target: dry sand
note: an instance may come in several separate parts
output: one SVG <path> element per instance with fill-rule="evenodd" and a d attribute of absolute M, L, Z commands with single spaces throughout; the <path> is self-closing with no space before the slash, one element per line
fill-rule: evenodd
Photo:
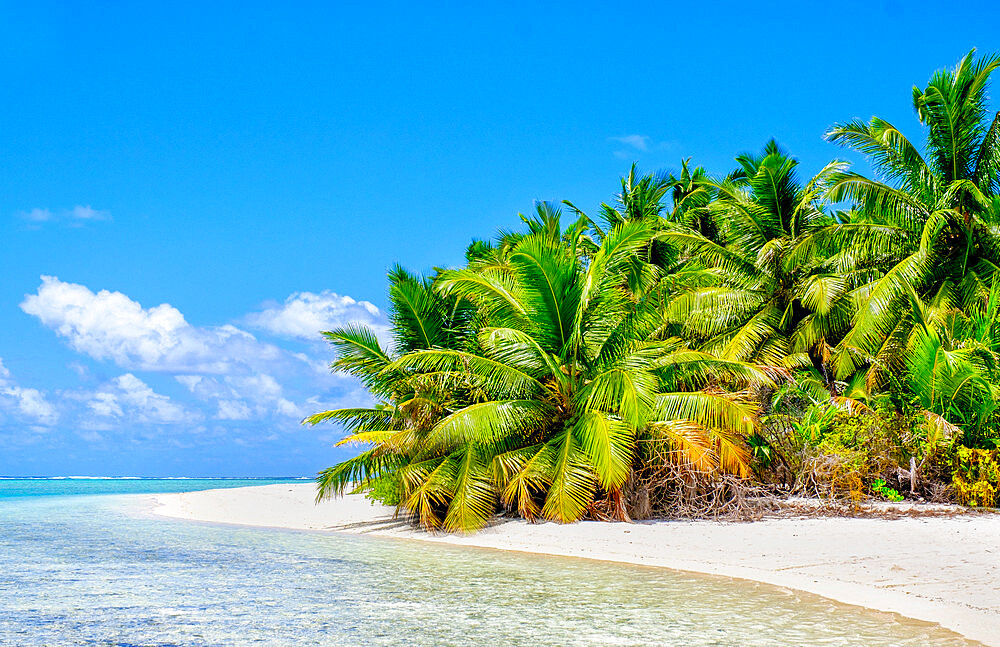
<path fill-rule="evenodd" d="M 727 523 L 708 521 L 665 521 L 628 524 L 589 522 L 571 524 L 504 522 L 469 537 L 427 533 L 393 521 L 391 508 L 371 504 L 361 496 L 350 496 L 315 505 L 313 484 L 292 484 L 157 495 L 155 514 L 198 521 L 296 529 L 364 533 L 406 539 L 632 563 L 748 579 L 812 593 L 845 602 L 936 623 L 990 645 L 1000 645 L 1000 515 L 966 515 L 951 517 L 910 517 L 892 520 L 843 518 L 774 519 L 750 523 Z"/>

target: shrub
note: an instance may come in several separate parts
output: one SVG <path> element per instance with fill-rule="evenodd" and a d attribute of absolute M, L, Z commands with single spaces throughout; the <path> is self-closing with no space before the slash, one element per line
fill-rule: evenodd
<path fill-rule="evenodd" d="M 891 501 L 895 502 L 902 501 L 904 497 L 896 490 L 887 486 L 885 481 L 882 479 L 877 479 L 872 483 L 871 487 L 873 494 L 879 495 Z"/>
<path fill-rule="evenodd" d="M 975 507 L 995 507 L 997 503 L 997 490 L 1000 483 L 1000 463 L 998 463 L 998 451 L 964 447 L 959 447 L 956 452 L 952 481 L 960 502 L 965 505 Z"/>
<path fill-rule="evenodd" d="M 389 506 L 397 506 L 400 504 L 402 495 L 402 486 L 401 479 L 398 473 L 389 473 L 372 480 L 367 483 L 365 492 L 365 497 L 374 503 L 376 502 Z"/>

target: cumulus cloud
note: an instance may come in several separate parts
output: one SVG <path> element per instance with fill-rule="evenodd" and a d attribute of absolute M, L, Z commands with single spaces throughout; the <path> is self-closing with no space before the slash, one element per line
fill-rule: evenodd
<path fill-rule="evenodd" d="M 37 389 L 20 387 L 14 381 L 12 375 L 0 358 L 0 409 L 13 413 L 20 417 L 30 420 L 43 425 L 52 425 L 58 420 L 58 413 L 53 405 L 47 401 L 43 393 Z"/>
<path fill-rule="evenodd" d="M 147 384 L 131 373 L 126 373 L 108 382 L 87 396 L 87 406 L 92 413 L 100 417 L 124 420 L 137 423 L 164 424 L 189 423 L 197 420 L 201 417 L 172 400 L 167 396 L 157 393 Z"/>
<path fill-rule="evenodd" d="M 231 325 L 215 327 L 196 327 L 189 324 L 179 310 L 166 303 L 147 309 L 121 292 L 100 291 L 95 293 L 85 286 L 61 281 L 56 277 L 44 276 L 36 294 L 27 295 L 20 306 L 24 312 L 36 317 L 46 326 L 68 341 L 71 347 L 98 360 L 110 360 L 124 368 L 154 371 L 194 373 L 232 373 L 292 357 L 276 346 L 261 342 L 249 333 Z"/>
<path fill-rule="evenodd" d="M 301 419 L 313 410 L 297 405 L 285 396 L 283 387 L 271 376 L 264 373 L 245 376 L 226 376 L 222 378 L 216 378 L 199 375 L 179 375 L 174 378 L 200 400 L 214 402 L 217 409 L 215 417 L 221 420 L 245 420 L 254 417 L 261 418 L 272 417 Z"/>
<path fill-rule="evenodd" d="M 362 324 L 374 329 L 380 336 L 384 336 L 388 330 L 386 319 L 376 306 L 366 301 L 357 301 L 349 296 L 342 295 L 329 291 L 319 293 L 305 292 L 294 293 L 281 304 L 272 304 L 259 312 L 248 315 L 244 320 L 248 326 L 282 337 L 313 341 L 321 340 L 320 332 L 352 324 Z"/>
<path fill-rule="evenodd" d="M 111 214 L 107 211 L 95 209 L 89 205 L 77 205 L 71 208 L 52 210 L 45 208 L 35 208 L 18 214 L 22 219 L 36 225 L 49 222 L 60 222 L 74 226 L 80 226 L 87 222 L 111 220 Z"/>
<path fill-rule="evenodd" d="M 303 354 L 286 347 L 293 341 L 321 341 L 318 331 L 354 323 L 367 325 L 384 334 L 389 331 L 384 315 L 374 305 L 328 291 L 320 293 L 300 292 L 238 320 L 238 325 L 196 326 L 189 323 L 182 312 L 168 303 L 147 307 L 121 292 L 93 289 L 45 275 L 35 293 L 26 295 L 19 306 L 75 350 L 95 360 L 112 363 L 121 369 L 113 380 L 101 376 L 105 368 L 92 369 L 84 358 L 69 365 L 86 385 L 77 389 L 56 391 L 55 407 L 46 401 L 43 393 L 15 386 L 5 371 L 0 372 L 0 412 L 15 411 L 26 422 L 53 422 L 58 418 L 96 439 L 127 430 L 132 436 L 165 441 L 192 432 L 197 425 L 208 420 L 217 421 L 212 429 L 239 430 L 250 420 L 256 428 L 289 432 L 299 428 L 299 420 L 319 410 L 368 403 L 369 396 L 353 378 L 331 376 L 326 365 L 330 354 L 325 347 Z M 152 387 L 162 384 L 146 377 L 143 371 L 171 375 L 186 391 L 160 393 Z M 248 331 L 250 326 L 275 337 L 263 342 Z"/>

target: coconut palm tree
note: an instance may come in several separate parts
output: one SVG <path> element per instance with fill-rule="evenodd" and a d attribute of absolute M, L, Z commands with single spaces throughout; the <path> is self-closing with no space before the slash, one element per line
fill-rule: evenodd
<path fill-rule="evenodd" d="M 698 340 L 701 348 L 721 358 L 794 368 L 809 363 L 805 354 L 793 354 L 792 334 L 808 311 L 805 305 L 822 306 L 824 300 L 807 290 L 806 280 L 822 268 L 822 258 L 792 259 L 792 253 L 813 231 L 834 222 L 824 211 L 818 195 L 829 177 L 844 166 L 834 161 L 803 186 L 796 177 L 797 161 L 771 139 L 759 154 L 746 154 L 736 157 L 740 167 L 721 182 L 714 183 L 718 197 L 708 207 L 719 227 L 721 242 L 713 241 L 697 230 L 675 225 L 661 236 L 687 249 L 692 262 L 704 268 L 714 281 L 693 285 L 674 298 L 666 317 L 673 323 L 684 326 L 684 334 Z"/>
<path fill-rule="evenodd" d="M 914 292 L 932 308 L 941 311 L 965 309 L 988 298 L 1000 260 L 1000 121 L 1000 115 L 988 114 L 987 88 L 990 75 L 1000 64 L 997 55 L 977 59 L 974 50 L 961 59 L 954 70 L 936 72 L 924 90 L 913 88 L 913 104 L 920 123 L 927 129 L 923 152 L 906 138 L 895 126 L 880 118 L 837 125 L 826 134 L 829 140 L 867 155 L 876 172 L 876 180 L 845 170 L 831 179 L 826 196 L 832 201 L 854 201 L 856 216 L 852 222 L 838 223 L 817 234 L 813 250 L 849 248 L 860 264 L 885 268 L 870 280 L 850 289 L 855 315 L 852 328 L 839 343 L 834 358 L 837 376 L 844 380 L 858 370 L 870 367 L 869 378 L 875 384 L 888 378 L 880 367 L 886 366 L 885 355 L 900 348 L 896 340 L 909 334 L 899 328 L 914 324 L 902 314 L 910 307 L 909 292 Z"/>
<path fill-rule="evenodd" d="M 679 175 L 670 174 L 666 178 L 672 200 L 672 208 L 666 219 L 672 222 L 681 223 L 697 231 L 710 240 L 719 243 L 719 234 L 718 227 L 708 207 L 715 198 L 716 190 L 715 185 L 703 167 L 689 168 L 690 158 L 681 160 L 681 169 Z"/>
<path fill-rule="evenodd" d="M 889 373 L 904 376 L 906 388 L 922 406 L 932 429 L 947 435 L 963 433 L 962 441 L 973 447 L 986 439 L 996 422 L 994 415 L 998 409 L 1000 365 L 1000 321 L 997 317 L 997 309 L 1000 305 L 1000 282 L 996 282 L 985 303 L 976 304 L 969 314 L 956 310 L 942 311 L 923 302 L 914 292 L 910 292 L 910 310 L 902 317 L 909 325 L 909 335 L 900 342 L 900 352 L 888 356 L 889 366 L 885 367 Z"/>
<path fill-rule="evenodd" d="M 633 163 L 628 174 L 620 178 L 621 191 L 615 195 L 613 204 L 601 203 L 600 218 L 604 223 L 604 229 L 571 202 L 562 201 L 578 217 L 577 226 L 587 225 L 593 232 L 596 240 L 603 240 L 615 226 L 630 222 L 643 222 L 650 238 L 633 256 L 627 271 L 627 283 L 635 298 L 640 298 L 655 288 L 664 276 L 678 270 L 676 248 L 657 239 L 656 234 L 667 221 L 663 215 L 667 210 L 666 197 L 673 186 L 669 177 L 662 174 L 639 175 L 637 164 Z"/>
<path fill-rule="evenodd" d="M 475 303 L 482 326 L 477 332 L 477 353 L 455 348 L 420 348 L 381 365 L 378 380 L 400 375 L 405 384 L 428 382 L 457 397 L 433 402 L 445 410 L 427 425 L 407 418 L 394 419 L 392 428 L 381 419 L 370 425 L 353 412 L 354 433 L 346 442 L 375 443 L 351 468 L 334 467 L 332 473 L 366 479 L 390 472 L 398 475 L 403 487 L 402 507 L 416 515 L 425 527 L 469 532 L 485 525 L 500 502 L 530 519 L 540 516 L 564 522 L 581 518 L 600 495 L 607 495 L 618 517 L 628 518 L 620 491 L 634 468 L 637 442 L 660 444 L 680 460 L 702 469 L 748 474 L 749 455 L 742 441 L 756 426 L 755 407 L 718 389 L 721 380 L 736 385 L 771 381 L 767 374 L 750 365 L 725 361 L 687 349 L 682 340 L 648 341 L 646 332 L 658 321 L 646 314 L 624 285 L 624 272 L 649 238 L 648 222 L 634 221 L 615 225 L 587 264 L 554 229 L 531 233 L 518 240 L 504 262 L 444 272 L 435 287 L 443 297 Z M 344 489 L 347 477 L 329 478 L 328 493 Z M 349 418 L 344 414 L 320 414 L 309 421 Z M 712 391 L 696 390 L 712 383 Z"/>
<path fill-rule="evenodd" d="M 357 378 L 368 391 L 375 402 L 371 407 L 346 408 L 322 412 L 307 417 L 304 422 L 312 425 L 326 421 L 341 423 L 353 435 L 341 444 L 374 444 L 359 455 L 321 472 L 318 477 L 318 499 L 342 492 L 348 484 L 363 486 L 371 479 L 401 464 L 412 450 L 418 431 L 428 429 L 466 394 L 443 389 L 437 381 L 391 368 L 396 357 L 421 349 L 438 348 L 464 348 L 468 345 L 467 332 L 473 311 L 468 303 L 442 295 L 433 289 L 433 281 L 411 274 L 397 264 L 388 272 L 392 350 L 385 348 L 377 331 L 365 326 L 351 325 L 323 333 L 333 346 L 337 357 L 330 368 Z"/>
<path fill-rule="evenodd" d="M 751 474 L 751 460 L 771 461 L 773 448 L 758 428 L 756 400 L 766 403 L 780 376 L 813 404 L 813 426 L 836 425 L 840 415 L 880 415 L 887 402 L 898 406 L 906 426 L 914 403 L 928 421 L 926 440 L 961 437 L 969 446 L 996 447 L 1000 391 L 1000 165 L 1000 115 L 987 112 L 987 83 L 1000 57 L 976 58 L 973 50 L 953 70 L 938 72 L 912 99 L 927 140 L 919 149 L 884 119 L 836 125 L 828 140 L 869 155 L 877 175 L 871 180 L 835 160 L 808 181 L 799 181 L 798 162 L 772 140 L 758 153 L 736 157 L 738 168 L 721 180 L 684 160 L 678 175 L 642 175 L 633 164 L 614 200 L 601 206 L 597 224 L 571 203 L 563 202 L 576 219 L 565 227 L 559 205 L 539 201 L 519 231 L 503 231 L 491 242 L 473 241 L 462 268 L 439 270 L 426 280 L 395 267 L 390 273 L 390 331 L 351 326 L 325 333 L 337 352 L 333 368 L 355 377 L 371 392 L 373 406 L 320 412 L 305 422 L 331 421 L 347 428 L 343 443 L 363 446 L 361 453 L 319 474 L 319 497 L 393 484 L 400 508 L 428 528 L 468 532 L 482 527 L 500 510 L 567 523 L 587 515 L 628 519 L 623 491 L 630 478 L 641 480 L 668 460 L 707 473 Z"/>
<path fill-rule="evenodd" d="M 601 203 L 600 214 L 609 229 L 626 221 L 641 220 L 656 221 L 667 208 L 665 199 L 672 186 L 667 176 L 658 174 L 639 175 L 636 163 L 633 163 L 627 175 L 621 178 L 621 192 L 615 195 L 615 204 Z"/>

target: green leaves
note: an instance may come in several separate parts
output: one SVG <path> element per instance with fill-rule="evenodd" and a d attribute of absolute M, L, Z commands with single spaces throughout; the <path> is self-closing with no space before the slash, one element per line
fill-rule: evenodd
<path fill-rule="evenodd" d="M 910 194 L 933 196 L 936 192 L 937 179 L 918 150 L 901 132 L 888 122 L 874 116 L 868 124 L 858 121 L 836 126 L 827 132 L 826 137 L 830 142 L 857 150 L 868 157 L 877 171 L 890 181 L 899 183 Z"/>
<path fill-rule="evenodd" d="M 387 353 L 380 345 L 375 333 L 366 327 L 354 325 L 349 325 L 323 334 L 335 349 L 337 356 L 331 367 L 336 371 L 340 371 L 358 378 L 367 389 L 380 398 L 391 396 L 394 379 L 398 377 L 382 373 L 391 362 Z"/>
<path fill-rule="evenodd" d="M 540 457 L 546 464 L 547 471 L 551 474 L 550 483 L 542 510 L 542 514 L 551 519 L 565 523 L 580 519 L 592 501 L 597 480 L 578 439 L 575 434 L 568 430 L 564 430 L 547 443 Z"/>
<path fill-rule="evenodd" d="M 939 71 L 931 79 L 926 89 L 921 91 L 914 87 L 913 104 L 921 123 L 929 128 L 928 147 L 934 159 L 935 170 L 947 182 L 968 178 L 974 170 L 976 151 L 985 131 L 983 123 L 986 112 L 986 90 L 990 74 L 1000 65 L 1000 59 L 995 54 L 975 61 L 975 49 L 960 60 L 953 72 Z"/>
<path fill-rule="evenodd" d="M 543 400 L 501 400 L 472 404 L 444 418 L 429 432 L 424 442 L 425 451 L 435 452 L 448 451 L 471 444 L 491 448 L 504 447 L 504 442 L 516 442 L 514 436 L 522 434 L 527 435 L 532 429 L 543 425 L 552 414 L 551 406 Z"/>
<path fill-rule="evenodd" d="M 587 456 L 601 487 L 608 490 L 622 487 L 631 471 L 635 433 L 635 427 L 598 411 L 588 411 L 580 414 L 571 432 Z"/>
<path fill-rule="evenodd" d="M 456 532 L 473 532 L 485 526 L 494 512 L 496 496 L 485 461 L 475 445 L 466 446 L 458 459 L 449 463 L 453 468 L 449 475 L 452 479 L 451 491 L 452 495 L 444 522 L 445 530 Z"/>
<path fill-rule="evenodd" d="M 868 156 L 877 175 L 871 179 L 834 160 L 806 182 L 798 179 L 798 162 L 772 139 L 758 152 L 737 156 L 737 169 L 719 179 L 684 160 L 677 175 L 641 175 L 633 165 L 614 200 L 601 206 L 602 228 L 567 201 L 574 221 L 564 227 L 559 206 L 539 201 L 519 231 L 501 231 L 493 242 L 473 241 L 464 265 L 425 279 L 394 266 L 389 275 L 392 351 L 379 344 L 380 333 L 354 325 L 326 333 L 337 355 L 332 368 L 358 378 L 380 405 L 320 412 L 304 421 L 337 423 L 351 433 L 341 443 L 364 446 L 360 454 L 320 474 L 320 491 L 324 497 L 387 475 L 401 482 L 401 507 L 428 528 L 467 533 L 482 528 L 499 509 L 514 509 L 524 517 L 571 522 L 610 506 L 624 519 L 622 489 L 634 471 L 665 460 L 708 473 L 750 474 L 752 456 L 746 439 L 759 433 L 759 409 L 798 376 L 796 387 L 825 418 L 877 408 L 881 389 L 919 402 L 936 436 L 977 433 L 996 425 L 1000 360 L 1000 116 L 987 113 L 986 85 L 1000 58 L 968 55 L 951 71 L 940 71 L 912 97 L 928 141 L 915 143 L 884 119 L 834 125 L 826 138 Z"/>
<path fill-rule="evenodd" d="M 557 209 L 541 205 L 526 234 L 505 234 L 498 247 L 480 245 L 471 251 L 468 268 L 444 271 L 432 283 L 395 268 L 390 275 L 393 331 L 399 356 L 392 359 L 369 330 L 352 329 L 329 334 L 341 354 L 334 367 L 357 376 L 390 405 L 368 409 L 341 409 L 313 415 L 306 422 L 336 421 L 355 433 L 341 441 L 371 448 L 325 472 L 325 492 L 339 492 L 354 479 L 361 485 L 390 468 L 402 483 L 401 506 L 427 527 L 468 533 L 484 526 L 499 504 L 514 506 L 526 518 L 544 517 L 568 523 L 584 516 L 599 496 L 617 497 L 634 468 L 637 436 L 657 424 L 662 430 L 699 429 L 707 443 L 694 446 L 691 434 L 674 434 L 678 452 L 704 462 L 704 467 L 746 473 L 740 435 L 754 426 L 718 400 L 698 393 L 663 394 L 660 387 L 699 388 L 721 379 L 741 387 L 772 382 L 767 370 L 688 348 L 684 340 L 651 341 L 664 324 L 659 282 L 665 273 L 648 263 L 650 246 L 667 244 L 657 238 L 666 229 L 656 222 L 666 186 L 631 178 L 620 222 L 603 234 L 596 250 L 580 244 L 585 216 L 563 233 Z M 691 232 L 695 245 L 734 260 L 733 267 L 753 268 L 751 264 Z M 473 311 L 456 318 L 460 304 L 471 304 Z M 739 300 L 739 289 L 722 298 Z"/>
<path fill-rule="evenodd" d="M 451 388 L 460 388 L 464 386 L 473 386 L 484 391 L 487 395 L 503 398 L 516 398 L 533 394 L 545 389 L 542 383 L 531 374 L 520 368 L 523 364 L 510 365 L 487 357 L 457 350 L 422 350 L 405 355 L 394 362 L 389 369 L 414 371 L 418 373 L 434 373 Z M 537 365 L 532 365 L 536 370 L 531 372 L 537 373 Z"/>
<path fill-rule="evenodd" d="M 444 344 L 448 331 L 447 327 L 448 319 L 441 315 L 448 311 L 440 296 L 433 290 L 430 282 L 413 275 L 397 264 L 389 272 L 390 289 L 389 294 L 392 303 L 391 316 L 395 335 L 396 353 L 403 353 L 418 349 L 430 349 Z"/>
<path fill-rule="evenodd" d="M 564 247 L 554 246 L 541 235 L 532 235 L 521 242 L 511 255 L 511 263 L 517 273 L 522 291 L 522 303 L 532 322 L 537 343 L 549 353 L 560 353 L 573 333 L 574 318 L 580 298 L 578 260 Z"/>

